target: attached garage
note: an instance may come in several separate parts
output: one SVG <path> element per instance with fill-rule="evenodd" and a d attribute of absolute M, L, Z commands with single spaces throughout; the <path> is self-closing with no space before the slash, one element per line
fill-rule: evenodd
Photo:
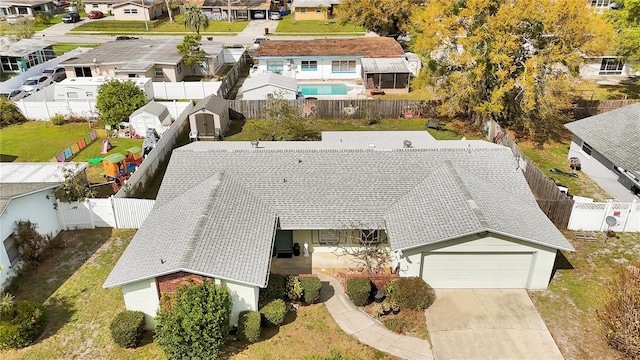
<path fill-rule="evenodd" d="M 534 253 L 428 253 L 423 256 L 423 262 L 422 278 L 434 288 L 527 288 L 532 266 Z"/>

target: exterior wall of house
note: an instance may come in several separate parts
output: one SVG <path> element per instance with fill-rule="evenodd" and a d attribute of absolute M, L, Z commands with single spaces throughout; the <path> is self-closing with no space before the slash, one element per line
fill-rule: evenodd
<path fill-rule="evenodd" d="M 0 217 L 0 265 L 4 265 L 0 275 L 0 287 L 4 284 L 7 279 L 15 275 L 15 271 L 11 268 L 9 259 L 3 243 L 13 232 L 17 221 L 26 220 L 38 225 L 37 230 L 40 234 L 48 234 L 52 236 L 56 236 L 62 228 L 55 208 L 55 194 L 53 190 L 47 190 L 38 192 L 11 200 Z"/>
<path fill-rule="evenodd" d="M 550 280 L 551 274 L 555 260 L 557 250 L 544 246 L 496 235 L 489 234 L 481 238 L 474 235 L 408 250 L 404 251 L 398 262 L 399 262 L 400 276 L 405 277 L 410 277 L 414 276 L 421 277 L 423 265 L 422 262 L 423 256 L 428 253 L 534 253 L 532 266 L 529 277 L 528 289 L 546 289 Z"/>
<path fill-rule="evenodd" d="M 142 7 L 142 6 L 130 3 L 117 7 L 112 10 L 113 15 L 115 16 L 115 20 L 136 20 L 140 21 L 157 19 L 162 13 L 162 6 L 159 4 L 155 4 L 147 8 Z"/>
<path fill-rule="evenodd" d="M 113 6 L 116 1 L 111 2 L 107 3 L 101 2 L 102 3 L 92 2 L 85 2 L 84 5 L 85 12 L 87 13 L 91 11 L 100 11 L 104 14 L 106 15 L 114 13 L 113 12 Z"/>
<path fill-rule="evenodd" d="M 189 68 L 182 62 L 177 65 L 171 65 L 157 64 L 146 72 L 144 73 L 136 73 L 141 77 L 148 77 L 155 81 L 177 82 L 182 81 L 187 74 Z M 121 72 L 117 74 L 115 69 L 123 64 L 96 65 L 88 66 L 80 66 L 63 64 L 67 78 L 73 78 L 77 77 L 75 67 L 86 68 L 90 71 L 92 77 L 114 77 L 118 76 L 122 77 L 127 75 Z M 162 76 L 156 76 L 156 68 L 161 69 Z"/>
<path fill-rule="evenodd" d="M 122 290 L 126 309 L 133 311 L 142 311 L 145 315 L 145 329 L 153 329 L 155 325 L 155 317 L 159 308 L 159 299 L 158 288 L 156 283 L 156 279 L 152 278 L 129 284 L 123 285 Z"/>
<path fill-rule="evenodd" d="M 616 76 L 626 77 L 629 76 L 640 76 L 640 70 L 636 71 L 633 70 L 634 64 L 627 62 L 625 63 L 620 71 L 601 71 L 602 62 L 602 58 L 586 58 L 582 64 L 579 69 L 579 75 L 583 77 Z"/>
<path fill-rule="evenodd" d="M 325 20 L 326 18 L 325 14 L 321 11 L 316 10 L 320 8 L 311 7 L 307 8 L 299 7 L 295 7 L 293 10 L 295 19 L 296 21 L 303 20 Z"/>
<path fill-rule="evenodd" d="M 359 58 L 355 57 L 344 57 L 324 56 L 322 57 L 281 57 L 277 58 L 273 57 L 266 58 L 262 57 L 258 59 L 258 67 L 257 74 L 263 74 L 269 72 L 278 72 L 284 75 L 296 78 L 298 80 L 362 80 L 361 73 L 362 66 Z M 343 65 L 347 61 L 353 61 L 356 65 L 349 70 L 341 71 L 333 71 L 332 61 L 341 61 Z M 303 62 L 307 61 L 315 61 L 317 65 L 315 69 L 303 69 Z M 281 62 L 282 66 L 278 66 Z"/>
<path fill-rule="evenodd" d="M 617 201 L 624 202 L 630 202 L 637 198 L 629 190 L 633 185 L 629 179 L 614 170 L 615 165 L 601 154 L 593 149 L 590 156 L 582 148 L 584 143 L 581 139 L 574 135 L 570 147 L 568 157 L 576 157 L 580 160 L 581 166 L 581 171 L 592 179 L 602 188 Z"/>
<path fill-rule="evenodd" d="M 275 94 L 277 93 L 281 95 L 283 99 L 294 100 L 296 99 L 296 90 L 283 89 L 277 86 L 269 85 L 243 92 L 242 93 L 242 100 L 264 100 L 268 98 L 267 95 L 270 94 Z"/>

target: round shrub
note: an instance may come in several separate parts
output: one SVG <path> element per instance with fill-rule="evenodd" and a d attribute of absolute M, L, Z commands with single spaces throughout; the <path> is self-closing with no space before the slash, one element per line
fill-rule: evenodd
<path fill-rule="evenodd" d="M 50 120 L 52 124 L 57 126 L 62 125 L 66 122 L 66 120 L 63 114 L 60 113 L 56 113 L 55 115 L 50 118 Z"/>
<path fill-rule="evenodd" d="M 370 296 L 371 290 L 371 281 L 367 278 L 351 278 L 347 280 L 347 295 L 356 306 L 363 306 L 367 304 Z"/>
<path fill-rule="evenodd" d="M 303 289 L 299 277 L 294 275 L 290 275 L 286 277 L 286 293 L 289 300 L 294 301 L 298 300 L 302 297 Z"/>
<path fill-rule="evenodd" d="M 0 97 L 0 128 L 14 124 L 16 124 L 27 121 L 25 117 L 13 101 L 7 99 L 3 97 Z"/>
<path fill-rule="evenodd" d="M 385 287 L 387 294 L 391 301 L 397 303 L 402 309 L 423 310 L 429 307 L 435 300 L 435 291 L 422 278 L 416 277 L 402 277 L 394 280 Z"/>
<path fill-rule="evenodd" d="M 320 299 L 321 283 L 320 279 L 317 277 L 303 277 L 305 278 L 300 278 L 300 282 L 303 290 L 303 298 L 305 303 L 310 304 L 316 303 Z"/>
<path fill-rule="evenodd" d="M 263 324 L 268 327 L 279 326 L 284 322 L 284 318 L 287 312 L 286 303 L 281 299 L 276 299 L 266 304 L 260 311 L 262 316 Z"/>
<path fill-rule="evenodd" d="M 261 324 L 261 316 L 260 312 L 254 311 L 244 311 L 239 314 L 238 327 L 238 335 L 241 340 L 248 343 L 253 343 L 257 342 L 260 338 Z"/>
<path fill-rule="evenodd" d="M 46 322 L 46 312 L 43 305 L 33 302 L 24 300 L 13 303 L 10 309 L 3 310 L 2 318 L 0 318 L 0 349 L 15 349 L 27 346 L 33 342 L 42 331 Z"/>
<path fill-rule="evenodd" d="M 137 346 L 141 340 L 144 329 L 145 322 L 144 313 L 137 311 L 131 311 L 125 310 L 116 315 L 110 325 L 110 329 L 111 335 L 115 343 L 122 347 L 128 348 L 132 348 Z"/>
<path fill-rule="evenodd" d="M 259 298 L 261 304 L 265 304 L 270 302 L 276 299 L 283 299 L 285 295 L 285 276 L 278 274 L 271 273 L 269 277 L 268 283 L 266 288 L 260 290 Z"/>

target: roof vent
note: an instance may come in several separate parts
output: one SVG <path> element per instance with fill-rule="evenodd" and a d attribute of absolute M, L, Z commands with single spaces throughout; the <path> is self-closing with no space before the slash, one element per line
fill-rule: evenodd
<path fill-rule="evenodd" d="M 375 144 L 371 143 L 368 145 L 368 147 L 373 149 L 374 148 L 376 147 Z"/>
<path fill-rule="evenodd" d="M 412 142 L 409 140 L 404 140 L 403 143 L 403 147 L 406 148 L 411 148 L 412 146 Z"/>
<path fill-rule="evenodd" d="M 254 149 L 258 148 L 259 141 L 257 140 L 252 140 L 251 143 L 252 148 Z"/>

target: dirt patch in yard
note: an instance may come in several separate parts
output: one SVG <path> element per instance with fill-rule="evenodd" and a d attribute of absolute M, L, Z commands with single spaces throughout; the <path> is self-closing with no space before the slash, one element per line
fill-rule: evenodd
<path fill-rule="evenodd" d="M 610 238 L 605 243 L 606 233 L 597 233 L 597 240 L 593 241 L 577 240 L 569 230 L 564 233 L 577 251 L 573 252 L 562 252 L 556 261 L 556 270 L 546 291 L 531 291 L 529 295 L 545 322 L 564 357 L 568 359 L 626 359 L 624 355 L 608 347 L 595 313 L 601 304 L 602 292 L 602 285 L 608 282 L 619 267 L 631 261 L 640 259 L 640 234 L 636 233 L 619 234 L 619 238 Z"/>

